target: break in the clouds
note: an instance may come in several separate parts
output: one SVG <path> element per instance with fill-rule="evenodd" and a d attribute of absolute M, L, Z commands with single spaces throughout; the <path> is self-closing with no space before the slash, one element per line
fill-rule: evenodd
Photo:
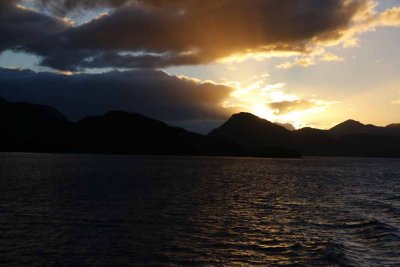
<path fill-rule="evenodd" d="M 252 0 L 130 0 L 104 0 L 100 1 L 86 0 L 51 0 L 34 1 L 38 9 L 54 16 L 44 15 L 38 11 L 16 7 L 17 1 L 8 0 L 9 4 L 2 4 L 0 19 L 2 39 L 0 49 L 9 49 L 20 50 L 40 56 L 43 65 L 62 70 L 78 70 L 96 68 L 161 68 L 170 66 L 206 64 L 227 58 L 239 58 L 247 55 L 266 56 L 289 54 L 309 54 L 318 47 L 354 43 L 358 33 L 381 25 L 394 26 L 399 25 L 399 9 L 394 9 L 381 13 L 375 13 L 375 0 Z M 84 24 L 74 26 L 67 21 L 56 17 L 72 12 L 77 9 L 93 9 L 107 6 L 111 11 Z M 299 59 L 296 63 L 304 65 L 305 60 Z"/>
<path fill-rule="evenodd" d="M 274 102 L 268 103 L 268 106 L 273 109 L 275 114 L 278 115 L 286 114 L 291 112 L 305 110 L 309 109 L 317 105 L 316 104 L 316 103 L 306 100 L 295 100 L 291 101 L 286 101 Z"/>
<path fill-rule="evenodd" d="M 154 118 L 170 121 L 207 120 L 217 120 L 226 119 L 233 111 L 222 107 L 221 102 L 234 90 L 226 86 L 202 82 L 182 77 L 171 76 L 164 72 L 155 70 L 135 70 L 123 72 L 112 72 L 100 74 L 88 74 L 66 75 L 51 73 L 38 73 L 27 70 L 18 70 L 0 69 L 0 96 L 12 101 L 24 101 L 49 105 L 57 108 L 70 118 L 76 120 L 85 116 L 98 115 L 110 110 L 122 110 L 141 113 Z"/>

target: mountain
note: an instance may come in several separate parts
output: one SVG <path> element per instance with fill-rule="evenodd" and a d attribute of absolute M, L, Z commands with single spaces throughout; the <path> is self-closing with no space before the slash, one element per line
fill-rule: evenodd
<path fill-rule="evenodd" d="M 308 127 L 304 127 L 306 128 L 299 129 L 292 132 L 292 142 L 294 149 L 301 152 L 304 155 L 312 156 L 323 155 L 330 155 L 330 151 L 334 149 L 336 139 L 327 131 Z"/>
<path fill-rule="evenodd" d="M 206 155 L 229 156 L 248 156 L 246 150 L 235 144 L 228 141 L 220 140 L 187 131 L 181 128 L 172 127 L 160 121 L 154 120 L 141 115 L 126 112 L 112 111 L 102 116 L 86 118 L 75 123 L 70 121 L 56 109 L 47 106 L 24 103 L 13 103 L 0 98 L 0 151 L 62 152 L 91 153 L 111 153 L 157 155 Z"/>
<path fill-rule="evenodd" d="M 64 140 L 60 137 L 59 133 L 64 132 L 69 130 L 72 124 L 67 118 L 55 109 L 48 106 L 25 103 L 12 103 L 0 98 L 0 149 L 4 151 L 11 150 L 37 150 L 50 151 L 55 149 L 62 144 Z"/>
<path fill-rule="evenodd" d="M 278 146 L 286 146 L 290 140 L 290 131 L 283 127 L 249 113 L 242 112 L 234 115 L 220 127 L 213 130 L 209 133 L 209 136 L 220 139 L 232 141 L 245 147 L 252 149 L 263 147 Z"/>
<path fill-rule="evenodd" d="M 230 156 L 282 157 L 317 156 L 353 156 L 376 157 L 400 157 L 400 124 L 392 124 L 385 127 L 366 125 L 353 120 L 349 120 L 338 125 L 329 130 L 306 128 L 291 131 L 281 126 L 249 113 L 240 113 L 234 115 L 218 128 L 211 131 L 207 136 L 187 131 L 182 128 L 170 126 L 163 122 L 149 118 L 139 114 L 120 111 L 111 111 L 103 115 L 85 118 L 75 123 L 69 120 L 57 110 L 48 106 L 25 103 L 12 103 L 0 97 L 0 151 L 62 152 L 87 153 L 111 153 L 124 154 Z"/>
<path fill-rule="evenodd" d="M 85 118 L 75 124 L 73 133 L 71 149 L 75 151 L 97 153 L 139 154 L 156 155 L 232 155 L 242 156 L 246 155 L 244 150 L 239 146 L 228 141 L 222 141 L 198 134 L 187 131 L 181 128 L 172 127 L 162 122 L 148 118 L 143 115 L 119 111 L 111 111 L 102 116 Z"/>
<path fill-rule="evenodd" d="M 365 134 L 372 135 L 387 136 L 400 135 L 400 124 L 391 124 L 385 127 L 381 127 L 370 124 L 366 125 L 354 120 L 348 120 L 335 126 L 328 131 L 335 136 L 342 136 L 350 134 Z"/>
<path fill-rule="evenodd" d="M 341 123 L 335 126 L 329 130 L 330 133 L 336 136 L 342 136 L 348 134 L 377 134 L 381 131 L 381 127 L 373 126 L 375 125 L 365 125 L 358 121 L 352 120 L 348 120 L 346 121 Z"/>
<path fill-rule="evenodd" d="M 394 124 L 390 124 L 386 126 L 384 131 L 385 131 L 387 135 L 394 136 L 400 136 L 400 123 L 392 123 Z"/>
<path fill-rule="evenodd" d="M 220 127 L 211 131 L 208 135 L 223 140 L 228 140 L 237 143 L 246 148 L 252 153 L 258 155 L 262 151 L 267 154 L 266 149 L 278 148 L 284 151 L 298 151 L 304 155 L 318 155 L 328 150 L 334 143 L 334 139 L 329 132 L 322 130 L 310 128 L 306 128 L 291 131 L 280 125 L 258 117 L 249 113 L 240 113 L 234 115 Z"/>
<path fill-rule="evenodd" d="M 261 156 L 270 157 L 273 155 L 280 157 L 299 157 L 299 153 L 289 148 L 291 145 L 291 131 L 290 131 L 283 127 L 249 113 L 242 112 L 234 115 L 226 122 L 221 126 L 211 131 L 208 136 L 221 140 L 226 140 L 240 145 L 247 149 L 252 156 Z"/>
<path fill-rule="evenodd" d="M 400 129 L 400 123 L 392 123 L 394 124 L 390 124 L 385 127 L 385 128 L 392 129 Z"/>
<path fill-rule="evenodd" d="M 400 133 L 396 124 L 389 127 L 380 127 L 372 125 L 365 125 L 359 122 L 352 120 L 345 121 L 329 130 L 323 130 L 306 127 L 298 130 L 290 131 L 278 125 L 248 113 L 240 113 L 233 116 L 225 123 L 220 127 L 210 132 L 209 136 L 238 143 L 254 154 L 267 148 L 278 148 L 289 151 L 298 151 L 301 155 L 310 156 L 349 156 L 372 157 L 400 157 Z"/>

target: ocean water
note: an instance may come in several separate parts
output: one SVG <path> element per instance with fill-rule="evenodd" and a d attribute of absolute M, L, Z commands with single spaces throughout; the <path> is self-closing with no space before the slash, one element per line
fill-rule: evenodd
<path fill-rule="evenodd" d="M 318 158 L 290 159 L 149 157 L 98 155 L 69 155 L 2 153 L 0 157 L 0 266 L 238 266 L 400 266 L 400 159 Z"/>

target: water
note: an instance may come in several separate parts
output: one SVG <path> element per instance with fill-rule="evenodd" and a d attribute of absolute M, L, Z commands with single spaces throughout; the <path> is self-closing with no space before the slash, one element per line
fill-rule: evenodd
<path fill-rule="evenodd" d="M 291 160 L 282 159 L 226 158 L 196 158 L 29 154 L 0 154 L 0 265 L 57 266 L 83 265 L 122 266 L 267 266 L 400 266 L 400 160 L 388 159 L 365 159 L 311 158 Z"/>

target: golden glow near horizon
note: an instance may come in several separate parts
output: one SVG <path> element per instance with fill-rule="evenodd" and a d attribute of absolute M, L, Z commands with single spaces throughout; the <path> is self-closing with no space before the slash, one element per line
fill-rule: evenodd
<path fill-rule="evenodd" d="M 363 11 L 353 18 L 352 26 L 342 33 L 340 38 L 332 40 L 315 40 L 302 50 L 285 52 L 273 51 L 250 51 L 225 57 L 212 66 L 187 68 L 172 68 L 171 74 L 182 74 L 189 77 L 197 77 L 199 81 L 212 80 L 217 84 L 223 84 L 234 88 L 232 93 L 221 104 L 231 113 L 242 111 L 249 112 L 273 122 L 290 123 L 296 128 L 311 127 L 326 129 L 347 119 L 355 119 L 362 122 L 384 126 L 393 122 L 400 122 L 400 98 L 399 79 L 400 71 L 398 47 L 400 40 L 400 1 L 379 1 L 367 1 Z"/>
<path fill-rule="evenodd" d="M 246 111 L 273 122 L 286 123 L 290 123 L 296 128 L 300 128 L 308 126 L 313 126 L 306 122 L 307 117 L 320 114 L 329 106 L 336 103 L 316 99 L 304 100 L 296 94 L 285 92 L 286 83 L 268 84 L 268 74 L 264 74 L 260 76 L 253 76 L 250 80 L 243 82 L 236 81 L 226 82 L 225 84 L 235 88 L 228 99 L 222 105 L 227 108 L 234 108 L 242 111 Z"/>

